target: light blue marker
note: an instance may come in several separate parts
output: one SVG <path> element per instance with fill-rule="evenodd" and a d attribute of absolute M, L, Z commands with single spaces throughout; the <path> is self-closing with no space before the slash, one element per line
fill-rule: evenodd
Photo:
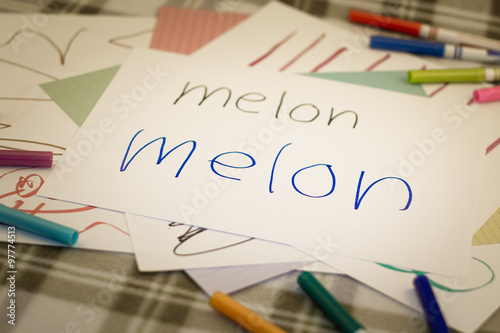
<path fill-rule="evenodd" d="M 76 243 L 79 234 L 77 230 L 49 221 L 34 215 L 28 214 L 23 212 L 6 206 L 0 203 L 0 222 L 44 237 L 67 245 L 72 246 Z"/>
<path fill-rule="evenodd" d="M 442 43 L 417 40 L 402 39 L 380 36 L 371 36 L 370 41 L 370 47 L 373 49 L 380 49 L 393 51 L 406 52 L 419 55 L 425 55 L 437 57 L 481 62 L 496 63 L 500 63 L 500 52 L 491 51 L 484 49 L 474 48 Z"/>

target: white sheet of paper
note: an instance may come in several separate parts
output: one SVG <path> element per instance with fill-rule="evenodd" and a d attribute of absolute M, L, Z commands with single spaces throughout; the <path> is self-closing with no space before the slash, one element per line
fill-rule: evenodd
<path fill-rule="evenodd" d="M 292 271 L 300 267 L 304 263 L 301 262 L 297 263 L 289 263 L 269 264 L 249 266 L 230 267 L 218 268 L 211 268 L 189 269 L 185 271 L 203 290 L 209 296 L 218 291 L 229 294 L 235 292 L 264 281 Z"/>
<path fill-rule="evenodd" d="M 131 234 L 138 266 L 141 271 L 157 271 L 215 267 L 297 262 L 310 263 L 313 259 L 292 247 L 286 245 L 263 241 L 237 235 L 218 232 L 197 227 L 173 223 L 131 214 L 126 214 L 128 224 Z"/>
<path fill-rule="evenodd" d="M 336 253 L 446 274 L 459 275 L 464 272 L 473 221 L 483 154 L 478 149 L 484 141 L 480 131 L 488 117 L 488 112 L 475 112 L 456 129 L 444 115 L 452 104 L 467 101 L 469 92 L 464 84 L 462 94 L 445 90 L 431 99 L 307 78 L 269 74 L 262 81 L 262 72 L 243 69 L 239 72 L 208 69 L 203 63 L 189 63 L 172 68 L 159 51 L 135 50 L 121 69 L 43 188 L 42 195 L 248 236 L 311 248 L 316 247 L 320 237 L 330 236 L 339 246 Z M 226 106 L 227 91 L 218 91 L 218 97 L 211 95 L 200 106 L 201 95 L 182 91 L 195 85 L 206 84 L 212 92 L 216 87 L 229 86 L 233 94 Z M 396 177 L 402 155 L 421 160 L 413 175 L 393 181 L 384 177 Z M 162 155 L 167 160 L 157 165 L 160 146 L 164 136 L 166 143 Z M 250 166 L 255 160 L 255 165 L 236 174 L 229 166 Z M 331 113 L 349 111 L 329 123 Z M 182 149 L 166 156 L 167 152 L 184 142 Z M 354 129 L 354 111 L 358 114 L 359 122 Z M 450 212 L 451 203 L 458 208 Z M 405 251 L 391 250 L 403 246 Z M 189 155 L 195 141 L 196 149 Z M 252 146 L 252 138 L 259 146 Z M 459 163 L 461 168 L 451 168 Z"/>
<path fill-rule="evenodd" d="M 465 279 L 460 279 L 429 274 L 429 278 L 441 286 L 433 289 L 442 312 L 448 325 L 456 330 L 466 333 L 473 333 L 500 305 L 500 301 L 498 297 L 500 290 L 500 282 L 496 276 L 500 270 L 499 244 L 493 245 L 472 246 L 472 255 L 469 266 L 469 272 Z M 412 282 L 415 274 L 396 271 L 386 268 L 371 262 L 350 259 L 338 256 L 334 261 L 337 266 L 347 274 L 364 283 L 380 291 L 402 303 L 421 311 L 421 306 L 415 293 Z M 427 327 L 427 322 L 416 323 L 423 329 Z"/>

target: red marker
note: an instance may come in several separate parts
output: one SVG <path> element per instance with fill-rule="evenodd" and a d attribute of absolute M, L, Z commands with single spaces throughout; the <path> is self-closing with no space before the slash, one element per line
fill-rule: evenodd
<path fill-rule="evenodd" d="M 393 17 L 379 15 L 371 13 L 355 10 L 351 10 L 349 14 L 349 20 L 353 22 L 364 24 L 411 35 L 426 39 L 439 41 L 447 43 L 469 45 L 496 51 L 500 51 L 500 41 L 487 38 L 435 27 L 426 24 L 398 19 Z"/>
<path fill-rule="evenodd" d="M 53 153 L 50 151 L 28 151 L 6 150 L 0 150 L 0 166 L 19 166 L 42 167 L 52 167 L 53 163 Z"/>

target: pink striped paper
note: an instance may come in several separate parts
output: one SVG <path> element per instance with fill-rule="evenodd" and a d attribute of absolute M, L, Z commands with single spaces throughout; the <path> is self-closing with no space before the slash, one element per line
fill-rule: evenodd
<path fill-rule="evenodd" d="M 157 21 L 150 46 L 150 48 L 179 53 L 184 54 L 190 54 L 211 41 L 245 19 L 249 15 L 227 12 L 223 12 L 207 10 L 180 8 L 162 6 L 159 11 Z"/>

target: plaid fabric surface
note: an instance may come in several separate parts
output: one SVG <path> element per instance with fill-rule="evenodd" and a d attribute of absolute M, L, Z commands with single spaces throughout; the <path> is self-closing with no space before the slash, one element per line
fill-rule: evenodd
<path fill-rule="evenodd" d="M 208 304 L 208 297 L 182 272 L 160 273 L 138 273 L 133 255 L 20 244 L 16 244 L 16 266 L 17 270 L 15 286 L 16 312 L 16 326 L 8 325 L 7 309 L 9 298 L 7 243 L 0 243 L 0 332 L 5 333 L 117 332 L 167 332 L 171 333 L 214 332 L 244 332 L 245 330 L 216 312 Z M 420 21 L 458 30 L 500 39 L 500 1 L 488 0 L 467 1 L 459 0 L 396 1 L 363 0 L 348 1 L 290 0 L 285 2 L 325 19 L 344 18 L 349 8 L 353 7 Z M 300 289 L 296 282 L 297 273 L 291 273 L 237 293 L 234 298 L 289 332 L 334 332 L 335 328 Z M 337 297 L 349 312 L 373 332 L 429 332 L 424 317 L 348 277 L 340 275 L 318 275 L 322 281 Z M 83 0 L 77 1 L 22 0 L 18 1 L 0 1 L 0 10 L 6 12 L 24 12 L 47 11 L 53 13 L 140 15 L 154 16 L 159 5 L 166 5 L 251 13 L 268 1 L 263 0 L 163 1 L 128 1 L 111 0 L 105 1 Z M 500 311 L 498 311 L 479 329 L 481 333 L 500 332 Z"/>

